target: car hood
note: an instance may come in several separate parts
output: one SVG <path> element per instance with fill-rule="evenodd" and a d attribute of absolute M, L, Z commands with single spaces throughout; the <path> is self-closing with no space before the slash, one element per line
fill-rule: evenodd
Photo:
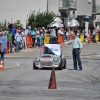
<path fill-rule="evenodd" d="M 46 58 L 50 57 L 51 58 L 58 57 L 60 56 L 49 54 L 43 54 L 39 57 L 44 58 L 45 58 L 48 57 Z"/>

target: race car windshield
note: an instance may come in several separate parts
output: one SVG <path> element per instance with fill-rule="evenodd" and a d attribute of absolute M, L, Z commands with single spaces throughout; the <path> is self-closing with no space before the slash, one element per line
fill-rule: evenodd
<path fill-rule="evenodd" d="M 54 56 L 54 53 L 47 47 L 45 47 L 44 50 L 44 54 L 53 54 Z"/>

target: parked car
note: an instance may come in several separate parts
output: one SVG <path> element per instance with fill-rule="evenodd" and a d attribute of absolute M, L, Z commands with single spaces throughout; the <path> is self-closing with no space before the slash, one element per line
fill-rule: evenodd
<path fill-rule="evenodd" d="M 44 68 L 52 68 L 53 67 L 58 69 L 61 70 L 66 68 L 66 60 L 63 55 L 62 48 L 60 44 L 46 44 L 45 43 L 44 48 L 40 53 L 40 55 L 33 60 L 33 69 Z"/>

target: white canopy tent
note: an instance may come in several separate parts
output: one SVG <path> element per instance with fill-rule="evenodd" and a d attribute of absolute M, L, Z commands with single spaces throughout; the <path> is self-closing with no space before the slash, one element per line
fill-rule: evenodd
<path fill-rule="evenodd" d="M 79 26 L 79 22 L 75 19 L 72 19 L 70 22 L 68 19 L 67 25 L 71 27 L 78 27 Z"/>
<path fill-rule="evenodd" d="M 55 21 L 51 23 L 47 26 L 49 27 L 53 27 L 56 26 L 57 28 L 65 26 L 61 23 L 63 22 L 59 17 L 55 17 L 54 20 Z"/>
<path fill-rule="evenodd" d="M 54 22 L 62 23 L 62 21 L 59 17 L 55 17 L 54 20 Z"/>
<path fill-rule="evenodd" d="M 63 27 L 63 24 L 59 23 L 56 22 L 56 23 L 50 25 L 50 27 L 54 27 L 55 26 L 59 28 L 59 27 Z"/>

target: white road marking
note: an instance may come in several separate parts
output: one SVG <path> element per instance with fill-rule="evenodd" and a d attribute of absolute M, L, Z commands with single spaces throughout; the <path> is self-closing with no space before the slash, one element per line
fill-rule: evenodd
<path fill-rule="evenodd" d="M 97 57 L 100 57 L 100 55 L 97 55 Z"/>
<path fill-rule="evenodd" d="M 88 58 L 89 57 L 91 56 L 84 56 Z"/>
<path fill-rule="evenodd" d="M 6 69 L 10 69 L 14 68 L 21 67 L 20 63 L 17 62 L 15 66 L 9 67 L 4 68 Z"/>

